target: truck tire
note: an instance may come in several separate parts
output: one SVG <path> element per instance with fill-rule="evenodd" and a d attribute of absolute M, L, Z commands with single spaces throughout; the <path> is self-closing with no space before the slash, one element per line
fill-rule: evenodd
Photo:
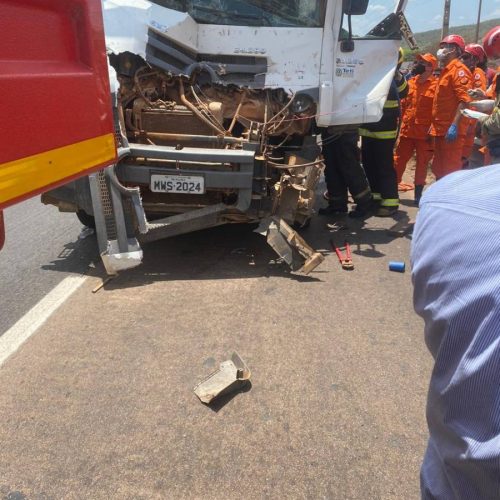
<path fill-rule="evenodd" d="M 79 209 L 76 213 L 76 215 L 79 221 L 85 226 L 90 228 L 95 229 L 95 220 L 94 216 L 89 215 L 88 213 L 81 209 Z"/>

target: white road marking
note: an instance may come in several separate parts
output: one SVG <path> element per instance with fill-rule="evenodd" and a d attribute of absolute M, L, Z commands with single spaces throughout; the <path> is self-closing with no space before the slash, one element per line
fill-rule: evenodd
<path fill-rule="evenodd" d="M 77 276 L 68 276 L 53 289 L 15 324 L 0 337 L 0 366 L 14 353 L 18 350 L 21 345 L 42 326 L 53 313 L 83 284 L 87 277 L 79 275 Z"/>

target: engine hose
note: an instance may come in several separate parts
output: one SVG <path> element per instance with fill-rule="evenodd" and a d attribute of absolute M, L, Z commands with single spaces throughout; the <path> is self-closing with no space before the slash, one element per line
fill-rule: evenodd
<path fill-rule="evenodd" d="M 202 121 L 214 130 L 219 134 L 226 135 L 226 131 L 218 127 L 214 124 L 208 119 L 185 97 L 183 81 L 179 78 L 179 96 L 182 103 L 189 109 Z"/>

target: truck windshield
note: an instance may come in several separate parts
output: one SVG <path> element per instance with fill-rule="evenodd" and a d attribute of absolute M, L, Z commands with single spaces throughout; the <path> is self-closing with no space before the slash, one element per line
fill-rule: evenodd
<path fill-rule="evenodd" d="M 278 0 L 152 0 L 152 2 L 161 6 L 183 12 L 189 13 L 194 20 L 202 24 L 234 25 L 243 26 L 301 27 L 323 27 L 327 0 L 288 0 L 284 1 Z"/>

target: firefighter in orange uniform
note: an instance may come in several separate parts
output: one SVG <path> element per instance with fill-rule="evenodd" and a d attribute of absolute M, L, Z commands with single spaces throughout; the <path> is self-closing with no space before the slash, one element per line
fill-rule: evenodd
<path fill-rule="evenodd" d="M 467 121 L 461 119 L 461 112 L 472 99 L 468 92 L 472 87 L 472 75 L 470 71 L 459 59 L 465 48 L 465 43 L 462 37 L 458 35 L 449 35 L 442 40 L 437 55 L 441 70 L 433 103 L 432 116 L 432 122 L 429 133 L 434 142 L 434 156 L 432 164 L 432 170 L 438 180 L 448 174 L 462 168 L 462 149 L 468 125 Z"/>
<path fill-rule="evenodd" d="M 409 88 L 408 96 L 402 100 L 402 123 L 399 140 L 396 149 L 394 158 L 398 181 L 400 183 L 407 164 L 415 151 L 416 155 L 415 190 L 415 204 L 418 205 L 425 183 L 427 172 L 427 166 L 433 155 L 431 143 L 428 139 L 428 132 L 431 124 L 433 100 L 438 78 L 432 75 L 437 66 L 437 60 L 431 53 L 416 56 L 416 64 L 413 70 L 414 77 L 408 80 Z"/>
<path fill-rule="evenodd" d="M 472 74 L 472 89 L 474 90 L 479 89 L 486 93 L 487 87 L 487 77 L 485 71 L 487 60 L 484 50 L 480 44 L 468 44 L 465 48 L 464 52 L 461 57 L 462 62 L 469 68 Z M 466 122 L 468 122 L 468 127 L 462 151 L 462 158 L 464 167 L 467 167 L 469 163 L 469 158 L 472 154 L 474 143 L 477 120 L 462 118 Z"/>

